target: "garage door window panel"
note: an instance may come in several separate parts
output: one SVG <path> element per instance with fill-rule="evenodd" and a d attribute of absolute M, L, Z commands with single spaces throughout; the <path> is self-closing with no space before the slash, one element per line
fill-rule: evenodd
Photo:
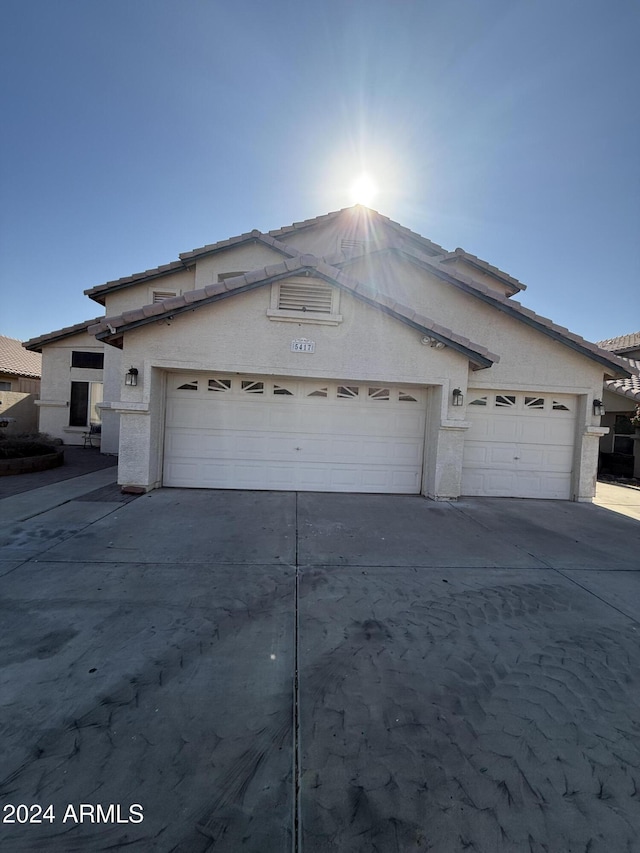
<path fill-rule="evenodd" d="M 337 397 L 340 399 L 356 399 L 359 395 L 359 388 L 356 386 L 345 386 L 339 385 L 337 389 Z"/>
<path fill-rule="evenodd" d="M 250 380 L 242 380 L 241 385 L 242 391 L 248 394 L 264 394 L 264 383 L 260 381 Z"/>
<path fill-rule="evenodd" d="M 369 387 L 368 392 L 368 399 L 376 401 L 390 401 L 390 389 L 388 388 Z"/>
<path fill-rule="evenodd" d="M 540 410 L 544 410 L 545 406 L 544 398 L 540 397 L 531 397 L 525 396 L 524 401 L 525 407 L 529 409 Z"/>
<path fill-rule="evenodd" d="M 514 396 L 497 395 L 495 405 L 499 408 L 510 408 L 515 407 L 516 401 L 516 397 Z"/>

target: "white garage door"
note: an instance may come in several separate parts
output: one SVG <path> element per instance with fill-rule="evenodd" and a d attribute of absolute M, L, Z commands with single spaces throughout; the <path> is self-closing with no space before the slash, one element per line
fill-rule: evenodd
<path fill-rule="evenodd" d="M 470 391 L 467 416 L 472 425 L 466 436 L 463 463 L 462 494 L 467 495 L 569 499 L 571 495 L 571 477 L 575 436 L 576 400 L 575 396 L 516 392 Z"/>
<path fill-rule="evenodd" d="M 415 494 L 420 493 L 425 424 L 426 399 L 424 390 L 372 383 L 332 382 L 215 374 L 196 375 L 169 374 L 168 381 L 163 485 L 185 487 Z"/>

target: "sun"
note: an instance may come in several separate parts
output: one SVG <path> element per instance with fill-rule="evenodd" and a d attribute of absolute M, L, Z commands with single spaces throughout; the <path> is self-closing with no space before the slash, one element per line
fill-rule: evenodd
<path fill-rule="evenodd" d="M 352 183 L 350 187 L 350 195 L 353 204 L 360 204 L 366 206 L 370 205 L 378 192 L 378 188 L 372 177 L 366 173 L 362 173 Z"/>

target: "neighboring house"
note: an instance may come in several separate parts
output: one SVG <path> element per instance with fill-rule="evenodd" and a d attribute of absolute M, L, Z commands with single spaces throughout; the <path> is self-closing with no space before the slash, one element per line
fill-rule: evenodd
<path fill-rule="evenodd" d="M 630 421 L 640 403 L 640 331 L 599 342 L 601 348 L 614 353 L 624 359 L 631 375 L 627 378 L 605 380 L 603 400 L 606 413 L 603 417 L 603 424 L 610 428 L 609 434 L 603 437 L 600 442 L 601 458 L 601 470 L 606 473 L 640 477 L 640 442 L 635 438 L 636 432 Z"/>
<path fill-rule="evenodd" d="M 265 233 L 256 230 L 182 254 L 169 264 L 92 288 L 85 293 L 105 308 L 106 317 L 30 341 L 25 346 L 42 351 L 45 360 L 42 409 L 68 406 L 65 436 L 73 429 L 70 382 L 100 380 L 73 374 L 72 351 L 93 347 L 104 354 L 104 400 L 102 406 L 102 451 L 119 453 L 119 482 L 125 487 L 152 489 L 158 486 L 421 494 L 444 501 L 464 495 L 506 496 L 591 500 L 594 494 L 601 425 L 593 404 L 602 394 L 603 380 L 628 377 L 627 363 L 512 300 L 524 284 L 462 249 L 450 252 L 393 221 L 364 207 L 353 207 Z"/>
<path fill-rule="evenodd" d="M 38 414 L 34 404 L 40 392 L 41 358 L 39 354 L 25 350 L 21 341 L 0 335 L 0 421 L 8 423 L 2 430 L 3 435 L 24 432 L 36 432 L 38 427 Z"/>

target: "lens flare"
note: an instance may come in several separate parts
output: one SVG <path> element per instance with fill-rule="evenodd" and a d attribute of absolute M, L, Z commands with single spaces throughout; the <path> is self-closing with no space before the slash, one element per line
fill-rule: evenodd
<path fill-rule="evenodd" d="M 352 204 L 361 204 L 366 206 L 370 205 L 377 194 L 378 190 L 376 183 L 368 173 L 363 173 L 351 184 L 350 191 L 351 200 Z"/>

